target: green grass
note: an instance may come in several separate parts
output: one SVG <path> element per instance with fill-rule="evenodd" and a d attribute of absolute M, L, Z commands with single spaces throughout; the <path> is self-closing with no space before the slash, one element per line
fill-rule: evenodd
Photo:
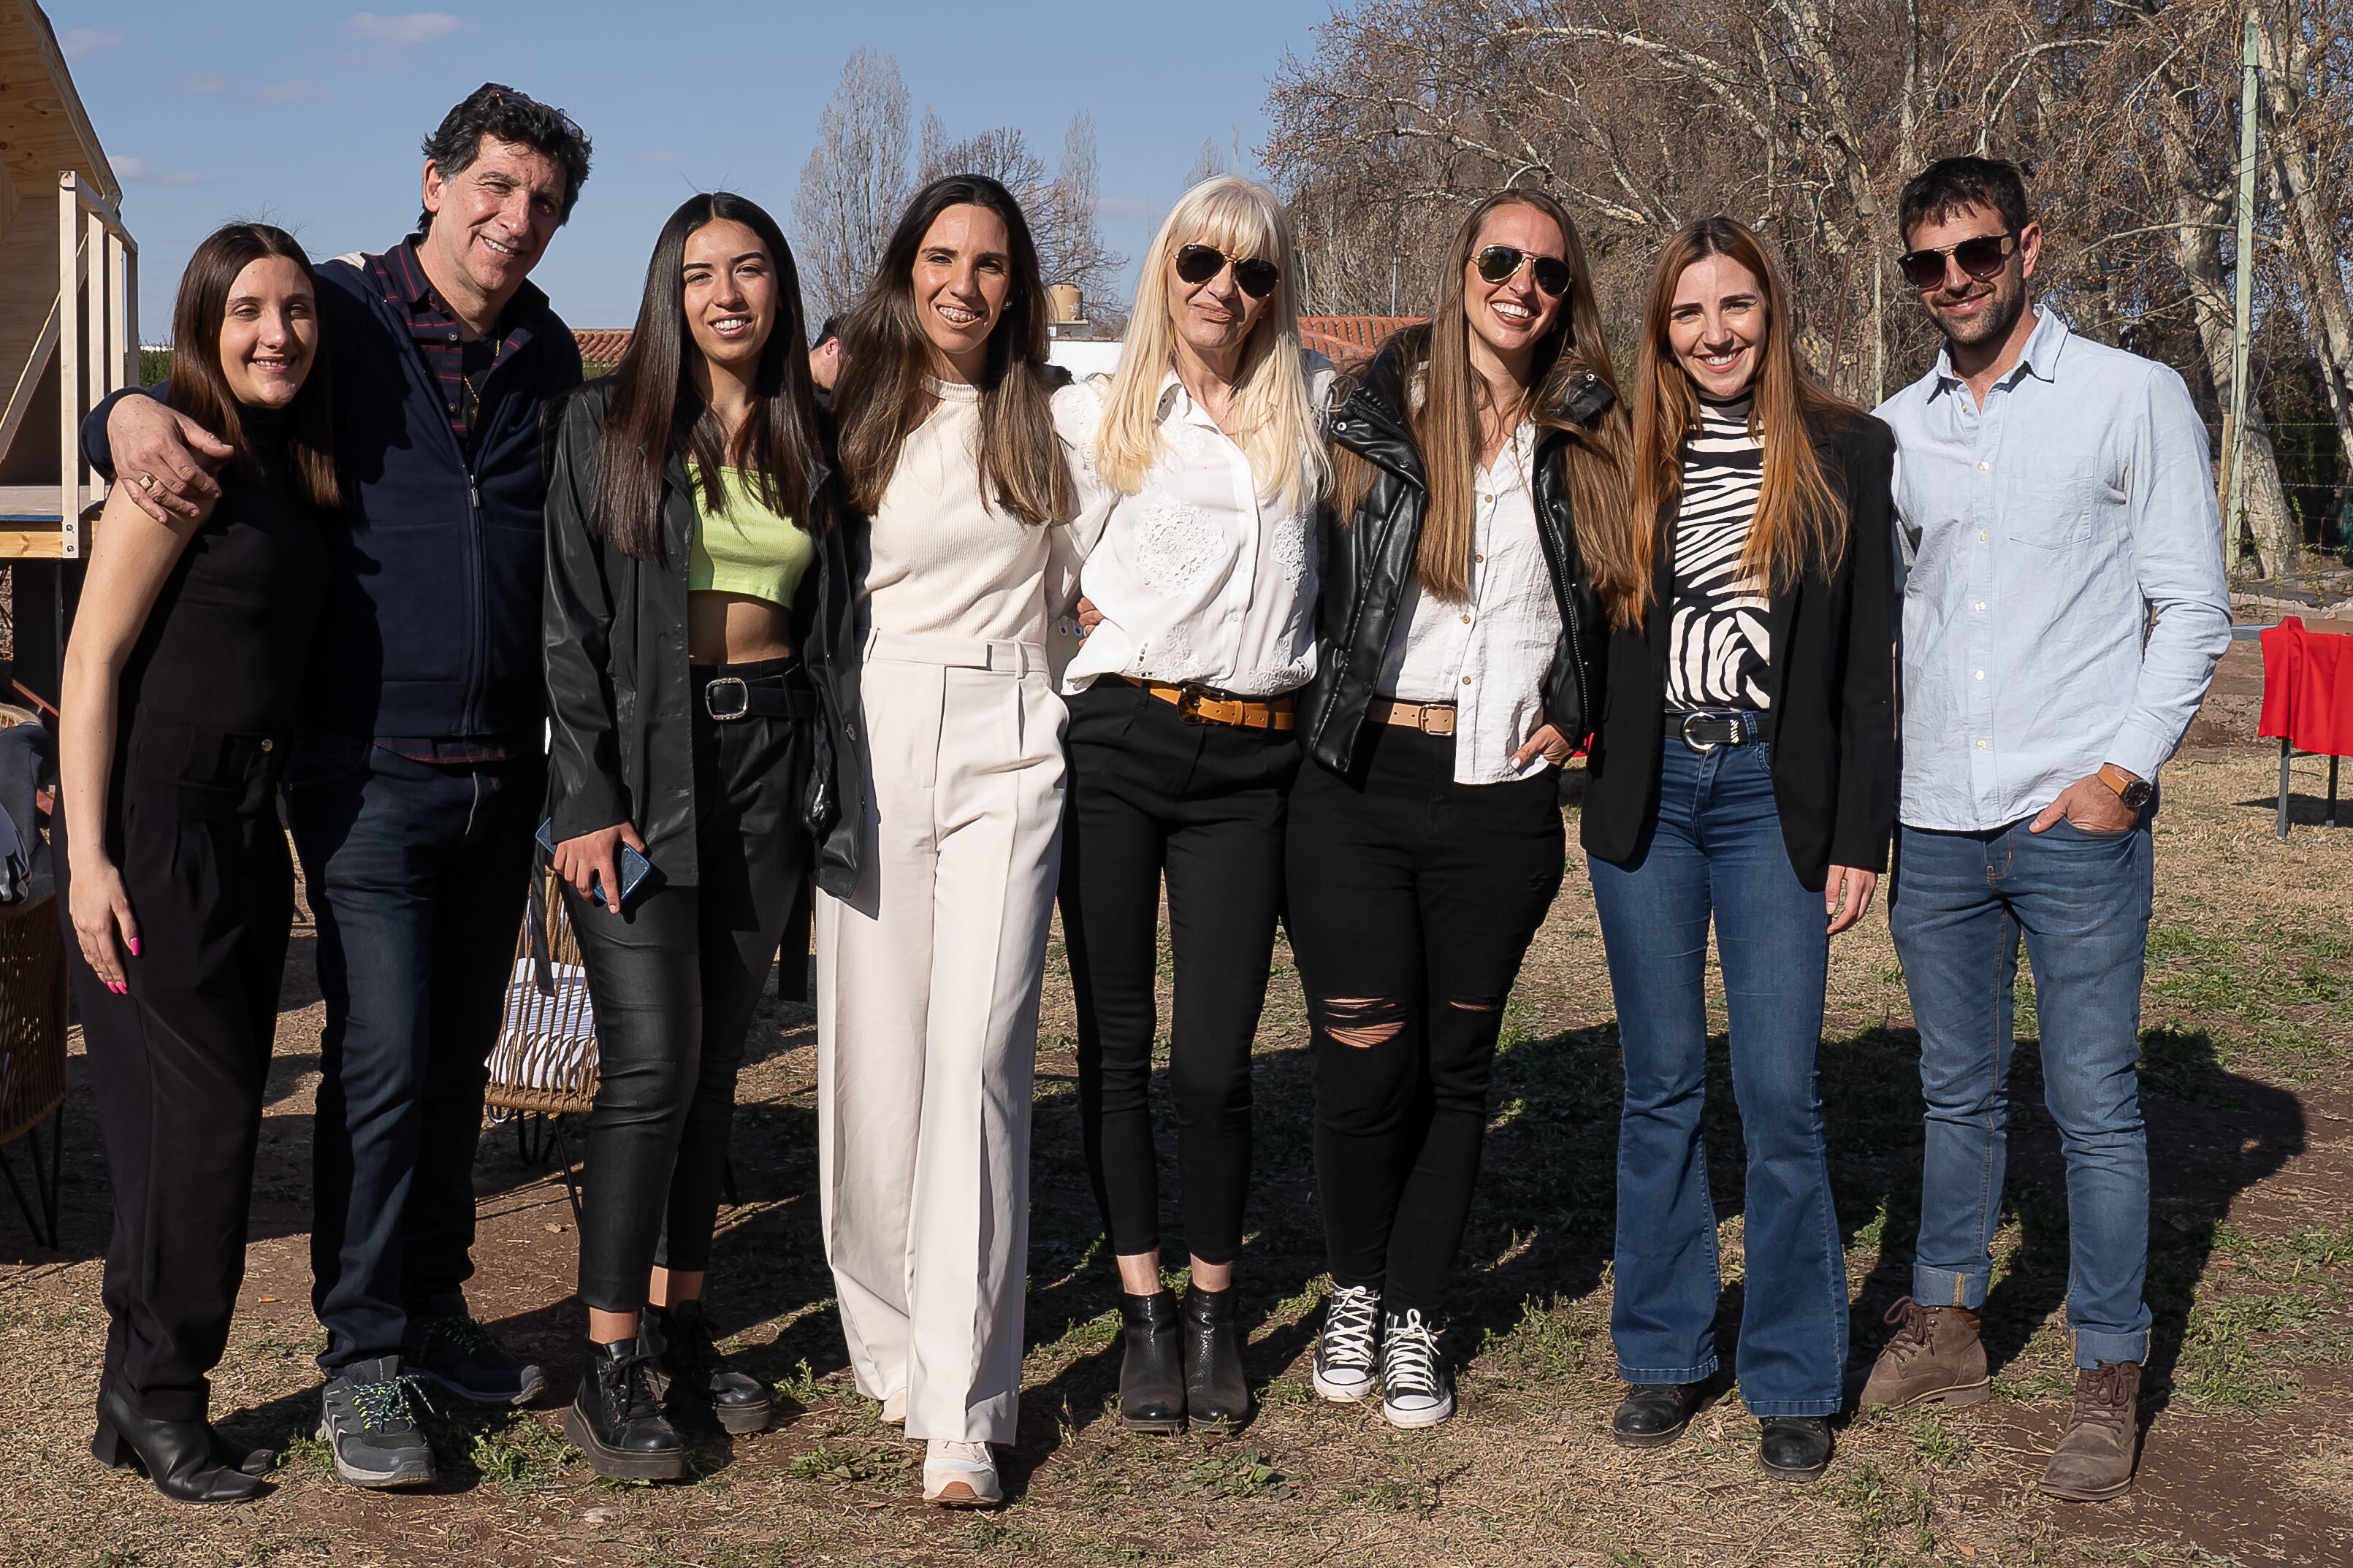
<path fill-rule="evenodd" d="M 1198 1459 L 1186 1473 L 1187 1485 L 1211 1497 L 1277 1500 L 1292 1497 L 1297 1489 L 1297 1479 L 1279 1468 L 1255 1446 L 1239 1452 L 1213 1451 Z"/>

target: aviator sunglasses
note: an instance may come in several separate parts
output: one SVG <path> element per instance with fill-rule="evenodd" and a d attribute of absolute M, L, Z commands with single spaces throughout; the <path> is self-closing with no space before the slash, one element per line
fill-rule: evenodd
<path fill-rule="evenodd" d="M 1187 244 L 1176 252 L 1175 264 L 1178 277 L 1187 284 L 1198 285 L 1209 281 L 1230 264 L 1237 283 L 1251 299 L 1264 299 L 1275 290 L 1281 280 L 1281 270 L 1275 263 L 1261 258 L 1232 258 L 1214 247 L 1199 244 Z"/>
<path fill-rule="evenodd" d="M 1472 259 L 1480 276 L 1490 284 L 1501 284 L 1511 279 L 1525 263 L 1538 289 L 1547 296 L 1557 298 L 1567 293 L 1573 278 L 1568 265 L 1559 258 L 1531 254 L 1508 245 L 1492 244 L 1481 249 Z"/>
<path fill-rule="evenodd" d="M 2004 231 L 1999 234 L 1975 237 L 1944 247 L 1915 249 L 1897 258 L 1897 266 L 1905 279 L 1916 289 L 1926 289 L 1938 286 L 1947 277 L 1946 257 L 1949 255 L 1968 277 L 1982 281 L 2001 272 L 2010 253 L 2010 243 L 2016 237 L 2015 231 Z"/>

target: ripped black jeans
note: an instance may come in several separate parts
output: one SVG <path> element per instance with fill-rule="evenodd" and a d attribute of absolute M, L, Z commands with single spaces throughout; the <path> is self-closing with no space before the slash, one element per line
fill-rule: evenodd
<path fill-rule="evenodd" d="M 1293 795 L 1287 851 L 1289 929 L 1313 1023 L 1315 1168 L 1334 1282 L 1381 1289 L 1388 1310 L 1441 1317 L 1449 1277 L 1461 1245 L 1478 1168 L 1491 1071 L 1505 996 L 1564 875 L 1565 837 L 1554 769 L 1517 782 L 1470 786 L 1453 783 L 1454 742 L 1399 728 L 1367 725 L 1353 776 L 1344 779 L 1317 765 L 1303 766 Z"/>

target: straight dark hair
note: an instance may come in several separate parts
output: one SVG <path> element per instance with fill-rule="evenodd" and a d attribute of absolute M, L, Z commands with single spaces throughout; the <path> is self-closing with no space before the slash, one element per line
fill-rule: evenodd
<path fill-rule="evenodd" d="M 741 195 L 720 192 L 692 196 L 670 216 L 656 240 L 630 343 L 612 374 L 614 388 L 602 432 L 590 523 L 625 553 L 643 561 L 661 558 L 659 511 L 663 468 L 672 455 L 683 456 L 698 468 L 704 508 L 714 512 L 724 505 L 721 469 L 741 470 L 762 504 L 808 529 L 813 474 L 822 453 L 803 340 L 804 314 L 796 262 L 779 226 L 766 210 Z M 760 354 L 753 408 L 731 439 L 689 372 L 691 343 L 683 304 L 683 254 L 691 234 L 719 220 L 740 223 L 758 236 L 776 267 L 777 291 L 776 313 Z"/>
<path fill-rule="evenodd" d="M 998 216 L 1008 232 L 1011 278 L 1003 313 L 989 338 L 981 382 L 979 460 L 981 493 L 999 508 L 1035 525 L 1069 520 L 1076 506 L 1071 479 L 1051 417 L 1048 321 L 1038 256 L 1030 229 L 1014 196 L 997 181 L 976 174 L 938 178 L 915 194 L 889 239 L 871 288 L 842 324 L 843 373 L 834 398 L 841 465 L 854 502 L 870 515 L 880 507 L 905 440 L 932 413 L 934 351 L 921 324 L 912 272 L 924 239 L 940 215 L 957 205 L 977 205 Z"/>
<path fill-rule="evenodd" d="M 1899 233 L 1907 247 L 1913 232 L 1925 223 L 1942 221 L 1966 206 L 1984 206 L 1996 212 L 2011 233 L 2021 231 L 2032 221 L 2023 171 L 2012 161 L 1972 156 L 1955 156 L 1937 160 L 1905 183 L 1898 197 Z"/>
<path fill-rule="evenodd" d="M 184 274 L 174 309 L 169 406 L 197 423 L 235 450 L 232 471 L 252 483 L 267 482 L 265 468 L 247 439 L 237 402 L 230 391 L 220 355 L 220 337 L 234 282 L 248 265 L 271 257 L 293 261 L 313 291 L 314 319 L 320 321 L 315 352 L 304 380 L 283 414 L 283 465 L 294 493 L 308 504 L 323 510 L 340 507 L 342 496 L 334 465 L 329 344 L 322 318 L 314 318 L 319 286 L 311 261 L 298 242 L 283 229 L 259 223 L 233 223 L 216 230 L 197 247 Z"/>

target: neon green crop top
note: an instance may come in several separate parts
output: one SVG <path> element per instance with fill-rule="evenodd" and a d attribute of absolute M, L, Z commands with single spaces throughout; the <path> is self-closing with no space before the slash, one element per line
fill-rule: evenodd
<path fill-rule="evenodd" d="M 791 520 L 765 508 L 738 468 L 722 468 L 721 485 L 724 504 L 715 515 L 702 505 L 699 473 L 689 466 L 697 494 L 697 524 L 691 542 L 688 580 L 689 590 L 726 592 L 762 599 L 789 609 L 797 587 L 814 559 L 814 544 L 808 533 Z"/>

